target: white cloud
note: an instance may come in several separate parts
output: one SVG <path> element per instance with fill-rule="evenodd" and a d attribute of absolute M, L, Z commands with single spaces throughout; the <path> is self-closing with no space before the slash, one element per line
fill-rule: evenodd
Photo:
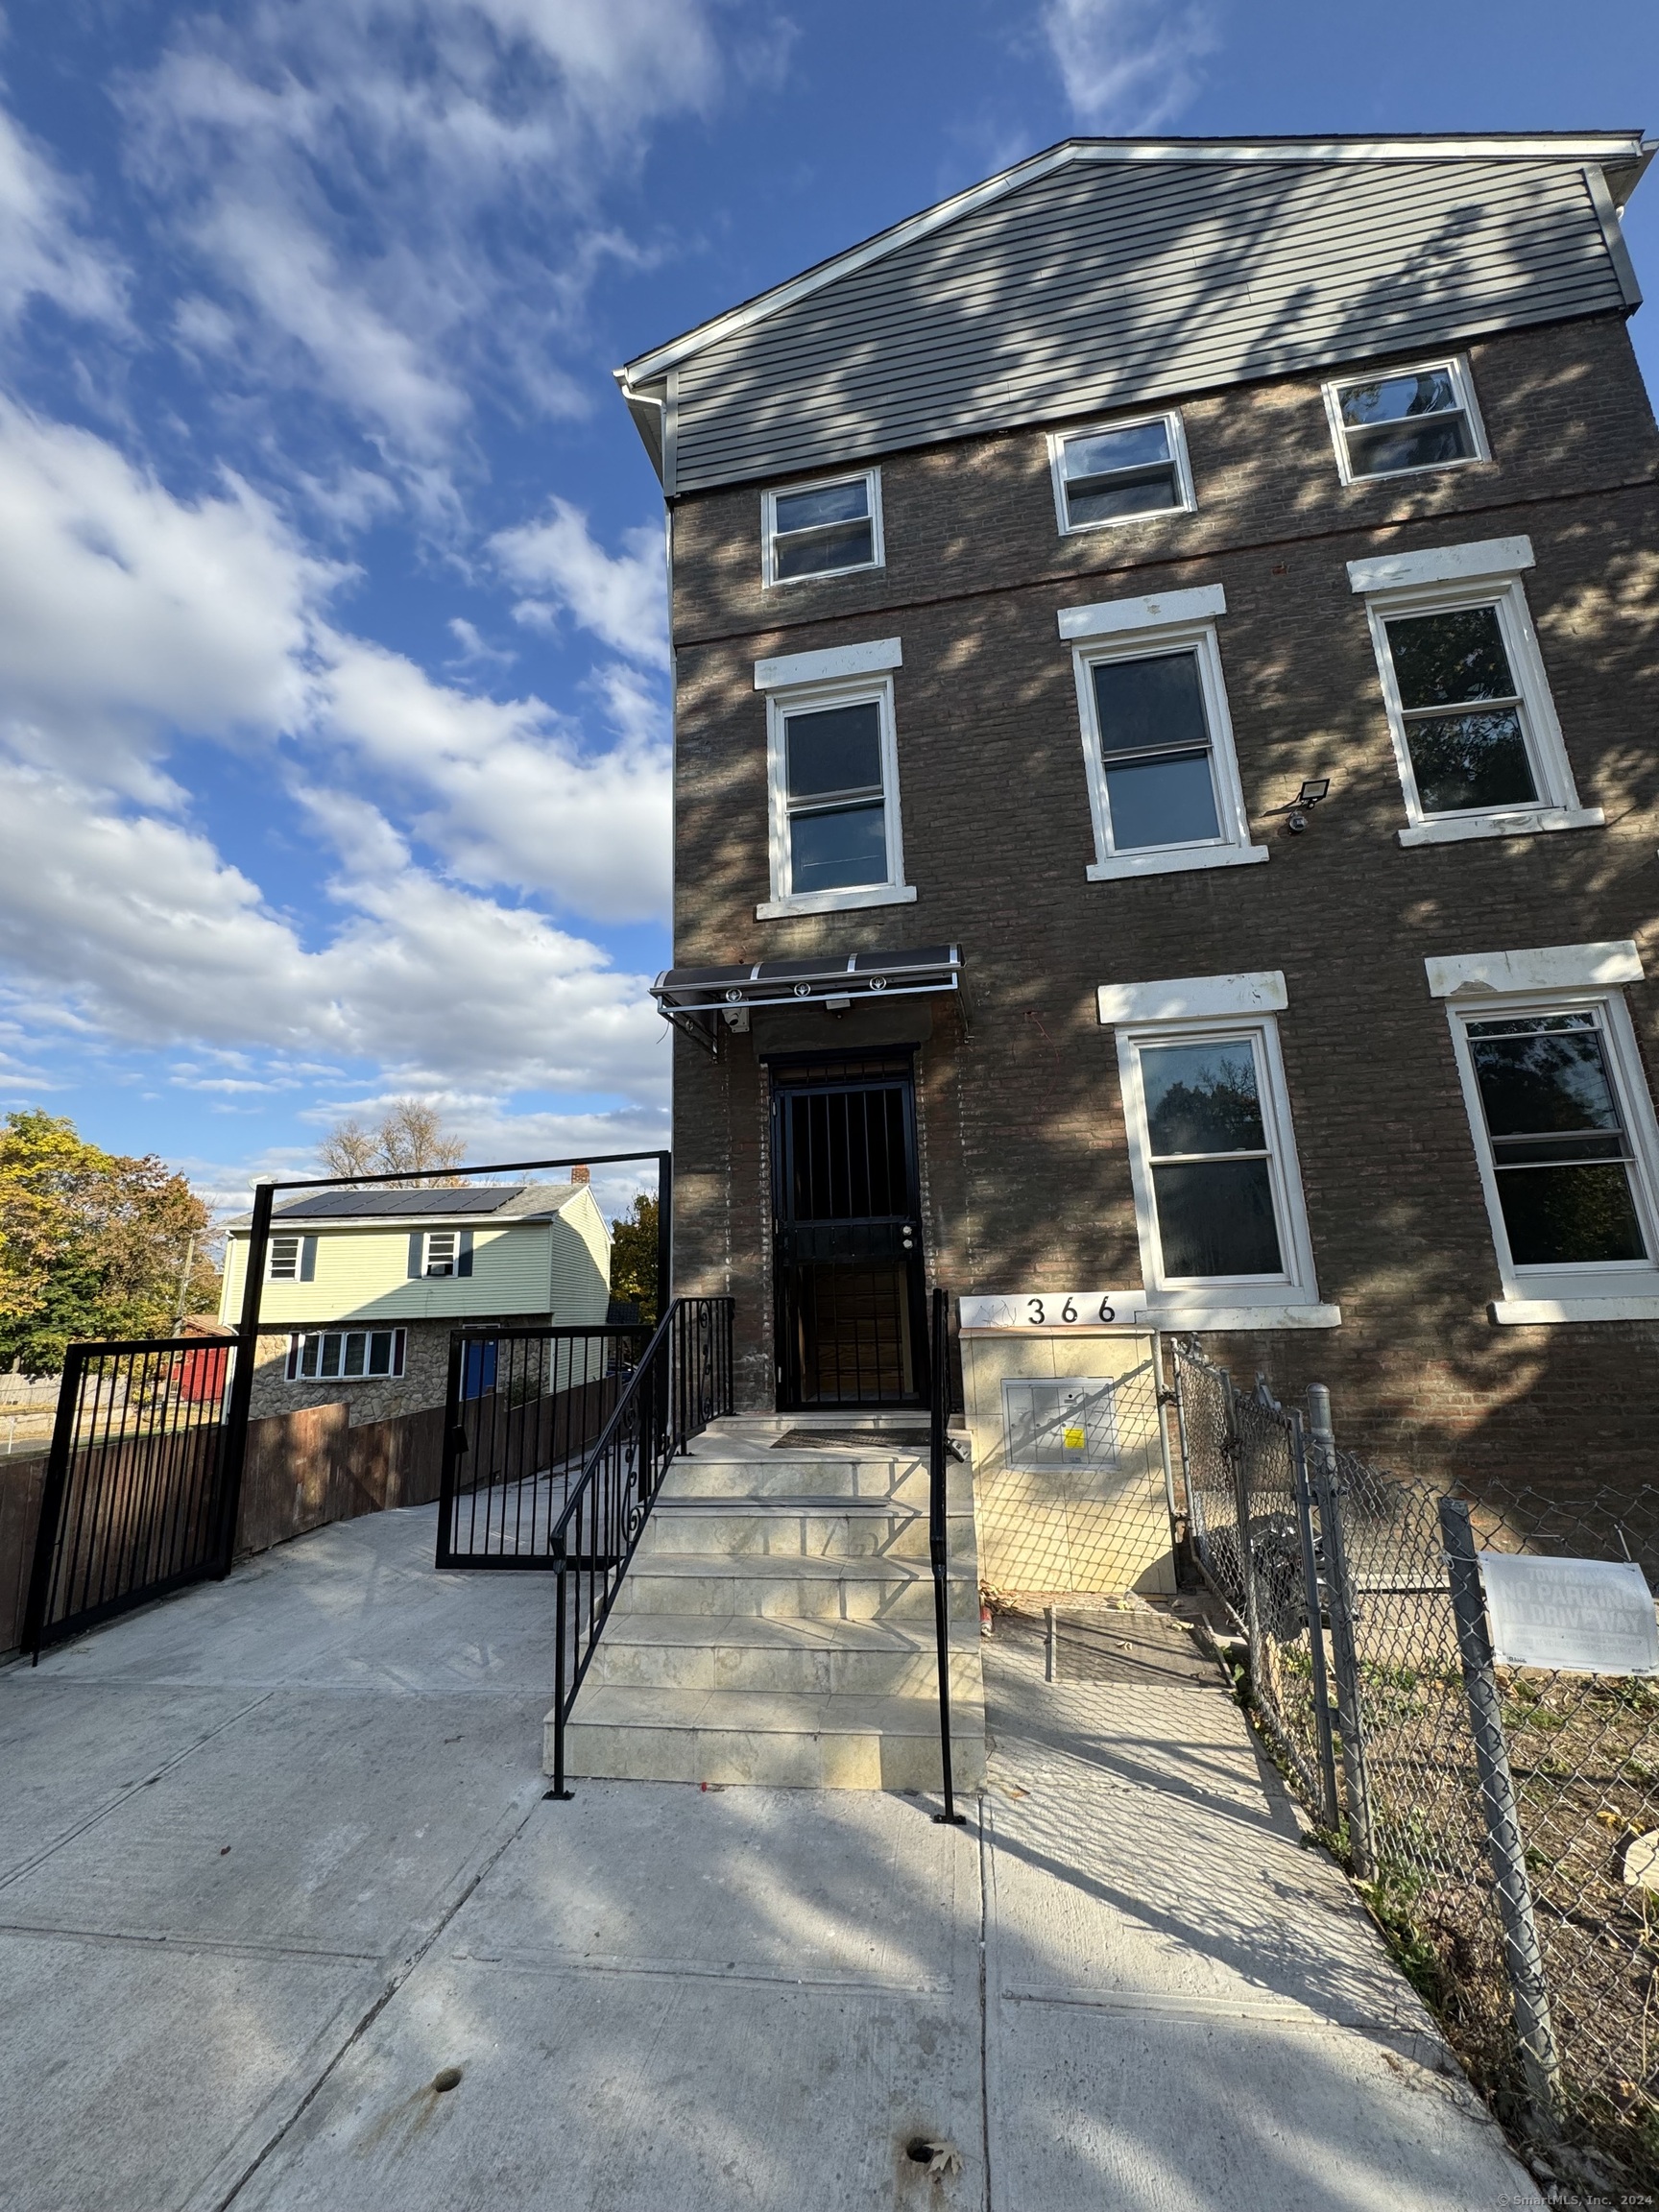
<path fill-rule="evenodd" d="M 306 647 L 313 608 L 346 571 L 307 554 L 266 503 L 232 477 L 218 496 L 183 502 L 90 433 L 39 420 L 0 398 L 0 727 L 16 752 L 60 765 L 67 760 L 159 797 L 160 786 L 140 765 L 167 725 L 212 736 L 251 730 L 271 733 L 304 720 L 308 691 Z"/>
<path fill-rule="evenodd" d="M 14 320 L 34 296 L 47 297 L 70 313 L 86 320 L 117 323 L 123 320 L 124 271 L 105 249 L 76 232 L 75 195 L 45 156 L 6 110 L 0 108 L 0 319 Z"/>
<path fill-rule="evenodd" d="M 1219 44 L 1214 10 L 1200 0 L 1171 8 L 1156 0 L 1046 0 L 1042 23 L 1074 116 L 1088 130 L 1116 133 L 1155 132 L 1168 125 L 1195 96 L 1200 83 L 1199 64 Z"/>
<path fill-rule="evenodd" d="M 663 117 L 710 108 L 724 75 L 706 0 L 258 0 L 232 18 L 214 11 L 180 21 L 160 63 L 125 91 L 129 160 L 197 260 L 212 301 L 188 305 L 178 326 L 183 344 L 229 353 L 228 322 L 251 384 L 317 387 L 399 461 L 430 470 L 459 444 L 480 392 L 501 390 L 547 414 L 582 413 L 590 402 L 556 356 L 599 268 L 639 252 L 598 209 L 603 185 L 636 158 L 649 128 Z"/>
<path fill-rule="evenodd" d="M 324 716 L 332 742 L 350 744 L 377 780 L 396 779 L 424 794 L 418 830 L 465 880 L 543 892 L 602 922 L 647 919 L 666 912 L 670 841 L 667 747 L 660 720 L 653 728 L 634 693 L 622 691 L 631 712 L 619 742 L 605 752 L 584 753 L 571 731 L 536 698 L 504 703 L 438 685 L 409 660 L 359 639 L 335 637 L 326 641 Z"/>
<path fill-rule="evenodd" d="M 514 609 L 518 618 L 536 627 L 550 624 L 555 610 L 566 611 L 578 624 L 631 660 L 667 664 L 668 651 L 664 550 L 660 527 L 642 524 L 623 532 L 623 553 L 612 557 L 591 536 L 586 515 L 562 497 L 552 499 L 546 519 L 501 532 L 490 541 L 503 573 L 513 584 L 542 596 L 527 599 Z"/>
<path fill-rule="evenodd" d="M 332 894 L 341 918 L 317 950 L 201 835 L 171 822 L 121 812 L 83 784 L 0 762 L 0 955 L 37 988 L 60 994 L 76 1017 L 110 1036 L 151 1046 L 194 1041 L 285 1053 L 348 1055 L 382 1066 L 394 1090 L 456 1084 L 490 1094 L 519 1090 L 661 1095 L 667 1080 L 659 1022 L 638 978 L 615 974 L 596 948 L 529 910 L 498 906 L 412 866 L 397 835 L 364 805 L 320 794 L 312 802 L 347 855 Z"/>
<path fill-rule="evenodd" d="M 643 920 L 666 911 L 669 844 L 665 712 L 641 677 L 612 665 L 595 686 L 614 741 L 596 747 L 537 697 L 502 702 L 435 681 L 409 659 L 328 625 L 325 601 L 350 572 L 311 555 L 270 506 L 232 479 L 220 496 L 182 502 L 101 440 L 0 403 L 0 750 L 40 768 L 108 785 L 155 805 L 178 809 L 185 799 L 158 763 L 179 732 L 303 752 L 331 783 L 361 774 L 409 805 L 421 836 L 465 881 L 550 896 L 565 908 L 602 920 Z M 621 623 L 627 615 L 629 561 L 623 558 L 623 588 L 592 587 Z"/>

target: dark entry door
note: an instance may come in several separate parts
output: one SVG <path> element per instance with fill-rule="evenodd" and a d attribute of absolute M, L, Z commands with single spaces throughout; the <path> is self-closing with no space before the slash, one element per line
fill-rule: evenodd
<path fill-rule="evenodd" d="M 779 1402 L 781 1408 L 914 1405 L 926 1402 L 925 1284 L 916 1159 L 914 1089 L 909 1060 L 773 1067 L 774 1220 Z"/>

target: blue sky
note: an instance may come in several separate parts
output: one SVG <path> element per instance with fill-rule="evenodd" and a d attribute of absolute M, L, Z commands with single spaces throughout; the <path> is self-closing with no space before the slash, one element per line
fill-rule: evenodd
<path fill-rule="evenodd" d="M 113 1149 L 159 1152 L 227 1201 L 257 1171 L 303 1172 L 329 1123 L 408 1092 L 432 1098 L 486 1158 L 661 1142 L 669 1055 L 644 987 L 667 956 L 666 685 L 658 489 L 610 376 L 616 362 L 1067 133 L 1658 128 L 1659 8 L 1607 0 L 1593 16 L 1533 0 L 1349 12 L 1302 0 L 885 0 L 774 8 L 742 0 L 282 0 L 200 12 L 130 0 L 21 0 L 6 15 L 0 80 L 0 1107 L 42 1104 Z M 1659 284 L 1659 179 L 1633 202 L 1627 231 L 1640 274 Z M 1659 342 L 1636 320 L 1651 385 Z"/>

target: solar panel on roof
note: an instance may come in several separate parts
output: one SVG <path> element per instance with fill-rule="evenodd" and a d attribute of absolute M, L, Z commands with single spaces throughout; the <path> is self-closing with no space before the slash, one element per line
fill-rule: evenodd
<path fill-rule="evenodd" d="M 282 1217 L 335 1218 L 381 1215 L 399 1217 L 428 1214 L 488 1214 L 521 1195 L 525 1186 L 453 1186 L 445 1188 L 336 1190 L 322 1191 L 276 1208 Z"/>

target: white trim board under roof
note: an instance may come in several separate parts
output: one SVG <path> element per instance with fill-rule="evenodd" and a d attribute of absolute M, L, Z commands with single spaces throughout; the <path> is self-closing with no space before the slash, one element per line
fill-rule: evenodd
<path fill-rule="evenodd" d="M 669 493 L 845 465 L 878 453 L 1014 423 L 1082 417 L 1200 389 L 1444 344 L 1449 339 L 1635 305 L 1613 203 L 1626 196 L 1653 150 L 1635 132 L 1327 139 L 1071 140 L 1019 164 L 638 357 L 616 374 L 633 409 L 659 403 L 669 420 L 656 441 Z"/>

